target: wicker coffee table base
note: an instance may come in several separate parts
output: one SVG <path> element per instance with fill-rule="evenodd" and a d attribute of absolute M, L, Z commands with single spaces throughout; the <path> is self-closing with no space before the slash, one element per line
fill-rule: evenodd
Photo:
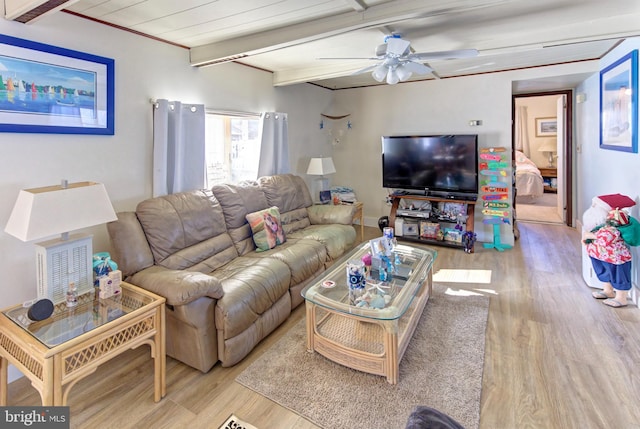
<path fill-rule="evenodd" d="M 399 365 L 431 293 L 432 283 L 432 275 L 430 271 L 410 306 L 401 318 L 393 320 L 372 319 L 341 312 L 306 301 L 307 348 L 311 352 L 317 352 L 332 361 L 353 369 L 377 375 L 385 376 L 390 384 L 398 384 Z"/>

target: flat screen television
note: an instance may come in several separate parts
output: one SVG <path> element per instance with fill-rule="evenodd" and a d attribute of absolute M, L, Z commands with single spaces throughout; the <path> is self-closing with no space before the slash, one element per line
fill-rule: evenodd
<path fill-rule="evenodd" d="M 382 136 L 382 165 L 383 187 L 403 191 L 447 198 L 476 199 L 478 192 L 478 140 L 477 135 L 427 135 L 423 136 Z"/>

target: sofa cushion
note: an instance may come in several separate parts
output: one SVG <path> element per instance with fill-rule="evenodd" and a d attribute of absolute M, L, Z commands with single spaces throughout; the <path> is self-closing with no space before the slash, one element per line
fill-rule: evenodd
<path fill-rule="evenodd" d="M 197 190 L 148 199 L 138 204 L 136 213 L 144 231 L 156 264 L 171 269 L 184 269 L 208 273 L 234 259 L 238 254 L 227 231 L 221 206 L 209 190 Z"/>
<path fill-rule="evenodd" d="M 284 213 L 281 212 L 281 220 L 285 233 L 287 237 L 293 232 L 303 229 L 307 227 L 311 224 L 310 219 L 307 208 L 300 208 Z"/>
<path fill-rule="evenodd" d="M 297 231 L 288 235 L 288 239 L 311 239 L 321 242 L 325 247 L 328 256 L 328 260 L 333 260 L 344 254 L 347 250 L 351 248 L 356 238 L 356 232 L 352 225 L 345 225 L 333 224 L 331 225 L 312 225 L 302 230 Z"/>
<path fill-rule="evenodd" d="M 280 214 L 277 207 L 274 206 L 257 212 L 247 214 L 246 219 L 250 225 L 254 242 L 258 251 L 264 251 L 272 249 L 278 245 L 282 244 L 286 241 L 286 237 L 280 221 Z"/>
<path fill-rule="evenodd" d="M 139 271 L 151 266 L 154 264 L 154 259 L 143 230 L 137 217 L 134 212 L 119 212 L 117 215 L 117 221 L 109 222 L 107 228 L 113 246 L 112 253 L 113 260 L 118 263 L 118 267 L 121 271 L 125 279 Z"/>
<path fill-rule="evenodd" d="M 239 257 L 211 274 L 221 281 L 224 295 L 217 303 L 215 316 L 216 326 L 224 340 L 235 336 L 247 329 L 264 313 L 270 309 L 282 296 L 288 294 L 291 277 L 290 271 L 286 264 L 273 258 L 259 258 Z"/>
<path fill-rule="evenodd" d="M 355 211 L 355 206 L 346 204 L 341 205 L 314 205 L 307 208 L 310 223 L 315 225 L 326 224 L 335 224 L 352 225 Z"/>
<path fill-rule="evenodd" d="M 241 227 L 246 224 L 246 215 L 269 207 L 269 205 L 263 191 L 256 182 L 249 181 L 245 181 L 238 184 L 231 184 L 217 185 L 212 188 L 212 192 L 223 208 L 226 225 L 229 230 L 235 229 Z"/>
<path fill-rule="evenodd" d="M 223 367 L 228 367 L 234 365 L 239 362 L 253 350 L 257 344 L 286 320 L 291 313 L 291 298 L 289 294 L 285 294 L 254 322 L 246 329 L 234 336 L 229 338 L 223 339 L 223 334 L 219 332 L 217 336 L 219 347 L 219 358 Z"/>
<path fill-rule="evenodd" d="M 323 269 L 325 261 L 327 261 L 327 254 L 325 246 L 321 242 L 314 240 L 299 239 L 293 240 L 289 239 L 286 243 L 280 245 L 273 249 L 261 253 L 253 252 L 246 255 L 247 258 L 251 257 L 256 258 L 274 258 L 286 264 L 291 272 L 291 287 L 302 283 L 315 276 L 318 271 Z"/>
<path fill-rule="evenodd" d="M 290 174 L 282 174 L 278 175 L 261 177 L 257 181 L 264 193 L 269 205 L 278 207 L 281 213 L 286 213 L 294 210 L 308 207 L 314 204 L 307 186 L 301 177 Z"/>
<path fill-rule="evenodd" d="M 216 278 L 210 275 L 204 273 L 181 270 L 170 270 L 157 266 L 153 266 L 132 275 L 131 281 L 135 284 L 143 288 L 166 298 L 167 304 L 175 306 L 187 304 L 199 298 L 206 296 L 215 299 L 220 299 L 223 295 L 223 290 L 220 281 Z"/>
<path fill-rule="evenodd" d="M 256 182 L 246 181 L 239 184 L 231 184 L 217 185 L 212 188 L 212 192 L 222 207 L 228 233 L 231 237 L 234 244 L 239 255 L 243 255 L 255 250 L 251 229 L 246 219 L 247 214 L 261 210 L 270 207 L 262 190 Z"/>

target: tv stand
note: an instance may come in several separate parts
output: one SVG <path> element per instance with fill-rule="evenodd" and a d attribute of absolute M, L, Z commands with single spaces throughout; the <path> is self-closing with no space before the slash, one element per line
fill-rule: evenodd
<path fill-rule="evenodd" d="M 413 191 L 405 190 L 395 190 L 391 195 L 392 197 L 397 196 L 426 196 L 428 193 L 428 191 L 424 191 L 412 190 Z"/>
<path fill-rule="evenodd" d="M 407 235 L 403 232 L 399 234 L 400 231 L 396 231 L 396 238 L 403 240 L 459 248 L 464 248 L 464 243 L 456 241 L 425 237 L 420 234 L 420 226 L 421 222 L 427 224 L 438 224 L 440 231 L 455 228 L 456 220 L 444 219 L 434 216 L 433 211 L 429 212 L 419 209 L 409 210 L 400 208 L 400 204 L 403 199 L 419 202 L 422 201 L 427 201 L 431 203 L 432 207 L 437 207 L 438 203 L 442 202 L 447 203 L 457 203 L 463 205 L 463 212 L 468 216 L 462 232 L 474 232 L 474 224 L 475 200 L 457 199 L 442 197 L 411 194 L 398 194 L 394 193 L 392 196 L 392 205 L 389 217 L 389 225 L 395 229 L 396 225 L 396 219 L 401 219 L 410 226 L 416 224 L 418 229 L 416 235 Z"/>
<path fill-rule="evenodd" d="M 431 191 L 426 190 L 423 194 L 418 194 L 431 198 L 439 199 L 438 198 L 445 200 L 470 201 L 477 201 L 477 194 L 464 194 L 460 193 L 460 194 L 453 193 L 449 194 L 443 192 Z"/>

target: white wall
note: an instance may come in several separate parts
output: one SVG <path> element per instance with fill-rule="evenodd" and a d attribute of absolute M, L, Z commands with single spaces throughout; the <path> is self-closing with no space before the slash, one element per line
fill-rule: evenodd
<path fill-rule="evenodd" d="M 595 74 L 577 88 L 577 92 L 586 94 L 586 101 L 576 105 L 577 123 L 577 144 L 579 151 L 577 156 L 579 177 L 578 181 L 582 185 L 579 191 L 578 206 L 578 214 L 582 214 L 590 205 L 592 197 L 605 194 L 620 193 L 627 195 L 639 203 L 640 188 L 637 186 L 640 181 L 640 154 L 603 149 L 599 148 L 599 74 Z M 640 49 L 640 38 L 636 38 L 625 41 L 601 60 L 598 68 L 603 69 L 634 49 Z M 638 206 L 635 207 L 634 216 L 638 214 Z"/>
<path fill-rule="evenodd" d="M 299 85 L 281 89 L 273 87 L 271 73 L 231 63 L 200 69 L 191 67 L 187 50 L 109 27 L 64 13 L 58 13 L 30 25 L 0 20 L 0 33 L 33 41 L 115 59 L 115 136 L 110 136 L 0 133 L 0 270 L 5 280 L 0 283 L 0 308 L 35 298 L 35 251 L 33 243 L 24 243 L 7 234 L 3 230 L 20 189 L 57 184 L 64 178 L 72 182 L 88 180 L 104 182 L 116 211 L 133 210 L 138 202 L 151 196 L 152 124 L 152 106 L 149 99 L 164 98 L 204 104 L 208 107 L 229 110 L 257 112 L 274 110 L 288 112 L 291 144 L 291 163 L 295 173 L 305 172 L 309 157 L 316 154 L 313 148 L 321 143 L 323 137 L 315 131 L 322 110 L 329 101 L 332 92 L 312 85 Z M 104 225 L 86 230 L 94 235 L 94 252 L 110 249 Z M 12 370 L 10 379 L 18 375 Z"/>
<path fill-rule="evenodd" d="M 580 63 L 446 79 L 337 91 L 335 101 L 341 108 L 351 113 L 353 128 L 347 142 L 334 148 L 334 159 L 337 171 L 334 181 L 353 187 L 359 199 L 364 202 L 365 222 L 369 225 L 377 225 L 377 218 L 389 214 L 389 208 L 384 201 L 388 191 L 382 188 L 381 165 L 381 147 L 380 136 L 385 135 L 455 133 L 479 134 L 479 147 L 503 146 L 512 148 L 512 82 L 516 81 L 597 71 L 597 61 Z M 481 206 L 477 204 L 475 226 L 479 241 L 491 242 L 493 238 L 492 226 L 482 224 Z M 501 242 L 509 245 L 515 242 L 510 224 L 501 227 Z M 482 125 L 476 127 L 468 126 L 471 119 L 482 121 Z"/>
<path fill-rule="evenodd" d="M 296 85 L 276 88 L 276 102 L 278 111 L 288 113 L 290 127 L 289 132 L 290 155 L 291 159 L 291 169 L 293 173 L 305 178 L 310 186 L 314 178 L 306 175 L 309 159 L 313 157 L 332 156 L 332 146 L 326 135 L 320 130 L 319 125 L 321 118 L 320 114 L 331 102 L 333 95 L 331 91 L 312 85 Z"/>

